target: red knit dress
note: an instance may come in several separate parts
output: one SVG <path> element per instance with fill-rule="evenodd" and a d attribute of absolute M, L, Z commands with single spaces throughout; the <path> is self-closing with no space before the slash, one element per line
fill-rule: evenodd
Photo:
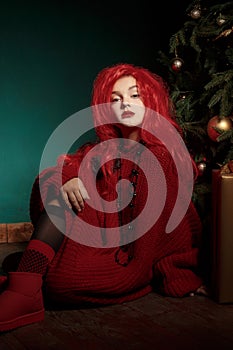
<path fill-rule="evenodd" d="M 93 202 L 86 202 L 84 210 L 76 216 L 71 209 L 65 209 L 66 225 L 66 233 L 62 245 L 49 266 L 45 279 L 45 285 L 46 291 L 50 298 L 56 301 L 79 305 L 85 302 L 100 304 L 112 304 L 126 302 L 140 297 L 154 290 L 168 296 L 181 297 L 192 291 L 196 290 L 203 282 L 197 273 L 199 262 L 199 251 L 201 232 L 201 224 L 193 203 L 191 202 L 184 217 L 175 229 L 170 233 L 165 233 L 166 225 L 174 207 L 177 195 L 177 171 L 171 156 L 163 145 L 151 148 L 153 155 L 152 159 L 145 153 L 140 154 L 140 161 L 136 160 L 138 172 L 136 178 L 136 185 L 131 185 L 130 189 L 135 191 L 132 201 L 121 212 L 120 217 L 116 206 L 115 211 L 107 212 L 105 206 L 107 202 L 115 201 L 117 197 L 116 186 L 120 179 L 135 180 L 132 172 L 136 169 L 134 164 L 131 160 L 122 158 L 120 167 L 116 167 L 110 181 L 106 182 L 104 176 L 95 177 L 91 170 L 81 177 Z M 32 223 L 36 224 L 38 216 L 43 208 L 42 197 L 44 201 L 52 187 L 58 196 L 61 183 L 61 175 L 63 183 L 72 178 L 77 176 L 78 163 L 71 162 L 62 167 L 58 165 L 45 170 L 37 177 L 32 189 L 30 208 Z M 133 228 L 128 226 L 131 231 L 130 241 L 120 248 L 125 237 L 120 228 L 120 221 L 127 226 L 133 219 L 137 218 L 147 205 L 146 215 L 142 215 L 142 220 Z M 122 181 L 120 191 L 121 197 L 128 197 L 130 182 Z M 116 228 L 116 244 L 109 245 L 108 228 Z M 129 152 L 135 160 L 138 155 L 138 147 L 132 147 Z M 166 187 L 166 194 L 163 198 L 164 184 L 161 178 L 161 170 L 164 175 Z M 103 210 L 97 210 L 93 203 L 98 200 Z M 98 192 L 103 200 L 103 204 L 95 193 L 95 179 Z M 89 229 L 87 224 L 94 226 L 95 235 Z M 153 201 L 147 204 L 149 190 Z M 161 169 L 155 164 L 153 157 L 158 160 Z M 161 212 L 158 210 L 165 197 Z M 102 245 L 98 246 L 101 241 Z"/>

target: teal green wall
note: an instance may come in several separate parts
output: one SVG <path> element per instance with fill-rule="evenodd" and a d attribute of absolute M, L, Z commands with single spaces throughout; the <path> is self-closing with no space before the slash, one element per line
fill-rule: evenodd
<path fill-rule="evenodd" d="M 0 168 L 1 172 L 0 191 L 0 223 L 29 221 L 29 200 L 32 183 L 38 172 L 41 155 L 47 140 L 55 128 L 65 119 L 74 113 L 89 106 L 92 82 L 98 71 L 104 66 L 120 61 L 133 61 L 134 50 L 122 36 L 116 33 L 115 27 L 101 14 L 75 2 L 37 1 L 7 1 L 1 5 L 0 22 L 0 113 L 1 117 L 0 140 Z"/>
<path fill-rule="evenodd" d="M 145 36 L 143 30 L 147 19 L 141 27 L 142 16 L 149 11 L 143 13 L 141 9 L 129 9 L 126 4 L 122 7 L 119 3 L 115 4 L 107 11 L 105 6 L 110 6 L 110 1 L 100 9 L 101 2 L 75 1 L 16 1 L 10 0 L 1 2 L 0 9 L 0 114 L 1 118 L 0 139 L 0 170 L 1 174 L 0 189 L 0 223 L 29 221 L 29 202 L 31 187 L 35 178 L 38 173 L 40 160 L 44 147 L 51 133 L 61 122 L 74 113 L 89 106 L 92 83 L 99 70 L 108 65 L 119 62 L 129 62 L 146 65 L 146 57 L 148 47 L 152 48 L 152 54 L 156 55 L 155 40 L 149 28 Z M 149 21 L 150 28 L 155 25 Z"/>

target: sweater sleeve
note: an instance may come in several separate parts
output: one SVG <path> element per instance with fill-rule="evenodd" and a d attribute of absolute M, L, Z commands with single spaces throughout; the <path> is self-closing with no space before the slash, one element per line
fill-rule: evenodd
<path fill-rule="evenodd" d="M 62 178 L 62 185 L 73 178 L 78 177 L 79 177 L 79 171 L 82 160 L 84 159 L 93 146 L 94 145 L 88 143 L 83 146 L 79 149 L 77 150 L 75 154 L 67 155 L 62 155 L 58 158 L 57 163 L 57 170 L 61 176 Z"/>
<path fill-rule="evenodd" d="M 201 244 L 202 226 L 198 213 L 191 200 L 186 212 L 180 223 L 169 233 L 164 232 L 162 235 L 160 247 L 163 253 L 154 261 L 153 270 L 156 283 L 156 287 L 161 293 L 169 296 L 180 297 L 187 295 L 189 293 L 194 291 L 203 284 L 202 278 L 200 276 L 200 260 L 199 262 Z M 167 185 L 167 197 L 163 214 L 161 220 L 163 224 L 159 226 L 160 229 L 166 227 L 166 224 L 170 216 L 175 204 L 177 193 L 177 171 L 173 161 L 168 161 L 165 170 Z"/>
<path fill-rule="evenodd" d="M 78 177 L 78 173 L 81 162 L 84 157 L 88 152 L 91 146 L 85 145 L 74 154 L 70 155 L 60 155 L 57 160 L 57 165 L 49 167 L 40 172 L 36 177 L 33 184 L 31 193 L 30 198 L 30 216 L 33 226 L 37 221 L 41 213 L 44 209 L 44 204 L 51 195 L 56 197 L 60 195 L 60 189 L 62 185 L 68 181 L 73 178 Z"/>
<path fill-rule="evenodd" d="M 181 253 L 175 253 L 165 257 L 158 261 L 154 266 L 154 275 L 160 283 L 158 289 L 161 293 L 169 296 L 178 297 L 182 297 L 195 290 L 203 284 L 201 277 L 197 275 L 198 263 L 198 254 L 199 252 L 197 248 L 194 248 Z"/>

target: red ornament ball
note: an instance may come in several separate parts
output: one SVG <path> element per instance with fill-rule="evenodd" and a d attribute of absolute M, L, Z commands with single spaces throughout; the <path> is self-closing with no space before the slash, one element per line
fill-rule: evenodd
<path fill-rule="evenodd" d="M 171 63 L 171 67 L 173 71 L 179 72 L 181 70 L 184 63 L 184 62 L 181 58 L 175 57 L 177 58 L 172 59 Z"/>
<path fill-rule="evenodd" d="M 223 132 L 227 131 L 231 129 L 233 125 L 232 120 L 228 117 L 221 118 L 218 116 L 213 116 L 209 121 L 207 125 L 207 133 L 210 139 L 214 141 L 217 141 L 218 136 L 220 136 L 222 132 Z M 214 129 L 217 128 L 218 130 Z"/>

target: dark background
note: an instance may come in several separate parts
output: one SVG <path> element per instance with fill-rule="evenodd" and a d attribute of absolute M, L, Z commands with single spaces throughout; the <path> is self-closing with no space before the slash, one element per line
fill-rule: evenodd
<path fill-rule="evenodd" d="M 169 52 L 169 37 L 180 28 L 186 18 L 185 11 L 191 1 L 162 2 L 148 1 L 129 2 L 109 1 L 17 1 L 7 0 L 0 3 L 0 113 L 1 117 L 0 140 L 0 169 L 1 173 L 0 190 L 0 223 L 29 221 L 29 198 L 32 184 L 38 172 L 41 156 L 46 143 L 51 134 L 61 122 L 76 112 L 89 106 L 93 79 L 103 67 L 120 62 L 126 62 L 144 66 L 160 74 L 156 55 L 159 50 Z"/>

